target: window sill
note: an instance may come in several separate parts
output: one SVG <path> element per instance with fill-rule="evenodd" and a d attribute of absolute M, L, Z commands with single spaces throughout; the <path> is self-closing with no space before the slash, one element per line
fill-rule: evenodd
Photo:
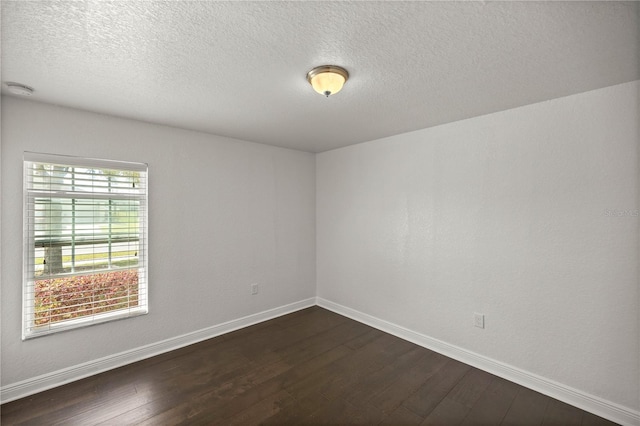
<path fill-rule="evenodd" d="M 53 324 L 31 327 L 29 332 L 26 332 L 22 337 L 23 341 L 31 339 L 61 332 L 119 320 L 144 315 L 148 313 L 148 307 L 137 307 L 124 310 L 120 310 L 106 313 L 63 321 Z"/>

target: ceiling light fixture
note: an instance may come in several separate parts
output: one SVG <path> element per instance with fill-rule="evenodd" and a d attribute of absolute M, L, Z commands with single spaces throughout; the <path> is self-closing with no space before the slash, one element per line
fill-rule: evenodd
<path fill-rule="evenodd" d="M 344 68 L 333 65 L 326 65 L 322 66 L 316 67 L 307 73 L 307 79 L 313 87 L 315 91 L 327 97 L 340 91 L 349 77 L 349 73 Z"/>
<path fill-rule="evenodd" d="M 33 93 L 33 89 L 30 87 L 17 83 L 8 82 L 6 85 L 8 89 L 9 92 L 16 95 L 25 96 L 31 96 Z"/>

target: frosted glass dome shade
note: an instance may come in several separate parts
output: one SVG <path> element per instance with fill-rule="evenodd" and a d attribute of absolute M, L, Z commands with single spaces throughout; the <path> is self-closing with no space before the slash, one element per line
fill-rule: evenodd
<path fill-rule="evenodd" d="M 349 75 L 345 69 L 335 66 L 321 66 L 313 69 L 306 75 L 309 82 L 313 87 L 315 91 L 327 97 L 340 91 L 347 80 Z"/>

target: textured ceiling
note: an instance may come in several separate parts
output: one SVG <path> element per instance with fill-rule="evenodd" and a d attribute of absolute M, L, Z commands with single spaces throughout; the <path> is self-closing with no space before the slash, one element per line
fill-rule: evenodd
<path fill-rule="evenodd" d="M 242 2 L 147 1 L 2 1 L 2 82 L 16 81 L 34 87 L 34 100 L 228 136 L 246 140 L 316 152 L 629 81 L 640 79 L 640 4 L 635 2 Z M 309 68 L 327 63 L 346 67 L 352 76 L 341 93 L 327 99 L 315 93 L 304 78 Z"/>

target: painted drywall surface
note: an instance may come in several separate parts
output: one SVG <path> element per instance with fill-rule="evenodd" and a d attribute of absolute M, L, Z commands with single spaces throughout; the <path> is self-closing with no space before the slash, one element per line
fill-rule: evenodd
<path fill-rule="evenodd" d="M 640 409 L 640 334 L 638 272 L 638 82 L 625 84 L 318 154 L 316 159 L 317 211 L 317 292 L 318 296 L 636 410 Z M 485 314 L 486 329 L 474 328 L 473 312 Z"/>
<path fill-rule="evenodd" d="M 6 385 L 56 370 L 144 345 L 315 296 L 315 160 L 313 154 L 262 145 L 4 97 L 2 102 L 2 366 L 2 384 Z M 22 156 L 24 150 L 149 163 L 149 259 L 150 313 L 144 316 L 25 341 L 21 341 Z M 260 293 L 254 297 L 249 294 L 252 282 L 259 283 Z"/>

